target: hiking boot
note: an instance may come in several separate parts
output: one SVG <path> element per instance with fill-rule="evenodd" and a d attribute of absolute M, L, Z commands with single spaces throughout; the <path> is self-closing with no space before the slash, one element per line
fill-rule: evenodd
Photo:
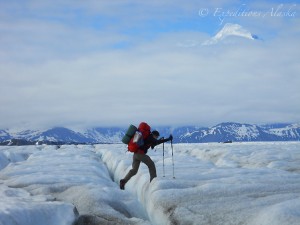
<path fill-rule="evenodd" d="M 123 179 L 121 179 L 120 182 L 120 189 L 122 190 L 126 189 L 125 188 L 126 181 Z"/>

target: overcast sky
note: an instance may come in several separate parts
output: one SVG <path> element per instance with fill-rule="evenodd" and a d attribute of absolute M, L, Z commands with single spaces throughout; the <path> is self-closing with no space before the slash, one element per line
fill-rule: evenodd
<path fill-rule="evenodd" d="M 58 126 L 73 127 L 121 126 L 144 121 L 154 125 L 190 125 L 211 126 L 221 122 L 229 121 L 260 124 L 278 122 L 300 122 L 300 1 L 238 1 L 234 0 L 206 1 L 152 0 L 64 0 L 60 1 L 18 0 L 0 1 L 0 128 L 24 127 L 29 129 L 33 128 Z M 219 32 L 226 23 L 238 24 L 248 31 L 258 36 L 259 40 L 231 37 L 212 45 L 201 45 Z"/>

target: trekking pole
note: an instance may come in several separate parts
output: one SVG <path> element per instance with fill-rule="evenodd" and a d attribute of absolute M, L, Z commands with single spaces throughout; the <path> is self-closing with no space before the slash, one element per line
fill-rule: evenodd
<path fill-rule="evenodd" d="M 163 177 L 165 177 L 165 172 L 164 159 L 164 142 L 163 144 Z"/>
<path fill-rule="evenodd" d="M 173 173 L 173 179 L 175 179 L 174 168 L 174 159 L 173 152 L 173 148 L 172 139 L 171 141 L 172 155 L 172 159 Z"/>

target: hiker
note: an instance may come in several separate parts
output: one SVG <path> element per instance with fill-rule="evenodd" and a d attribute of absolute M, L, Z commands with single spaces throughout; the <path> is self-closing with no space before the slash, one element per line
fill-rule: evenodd
<path fill-rule="evenodd" d="M 165 139 L 164 138 L 158 139 L 159 135 L 160 135 L 158 131 L 155 130 L 150 133 L 150 135 L 144 140 L 144 144 L 141 146 L 139 148 L 135 153 L 134 151 L 133 157 L 132 168 L 123 179 L 120 180 L 120 189 L 124 190 L 125 186 L 125 185 L 130 179 L 133 176 L 137 173 L 141 162 L 145 163 L 148 167 L 150 175 L 150 183 L 156 176 L 157 178 L 155 165 L 154 163 L 148 155 L 146 155 L 149 148 L 153 149 L 155 146 L 168 141 L 172 141 L 174 136 L 170 135 L 169 138 Z"/>

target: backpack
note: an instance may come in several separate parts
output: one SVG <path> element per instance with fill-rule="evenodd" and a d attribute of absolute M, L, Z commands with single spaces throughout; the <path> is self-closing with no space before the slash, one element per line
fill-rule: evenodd
<path fill-rule="evenodd" d="M 128 129 L 123 138 L 122 137 L 122 141 L 124 144 L 128 144 L 133 136 L 134 136 L 136 131 L 137 131 L 137 127 L 131 124 Z"/>
<path fill-rule="evenodd" d="M 142 121 L 139 125 L 138 129 L 136 130 L 134 134 L 131 138 L 128 144 L 128 151 L 133 152 L 135 152 L 134 153 L 138 151 L 140 147 L 144 145 L 144 140 L 149 136 L 151 132 L 151 128 L 147 123 L 143 122 Z"/>

